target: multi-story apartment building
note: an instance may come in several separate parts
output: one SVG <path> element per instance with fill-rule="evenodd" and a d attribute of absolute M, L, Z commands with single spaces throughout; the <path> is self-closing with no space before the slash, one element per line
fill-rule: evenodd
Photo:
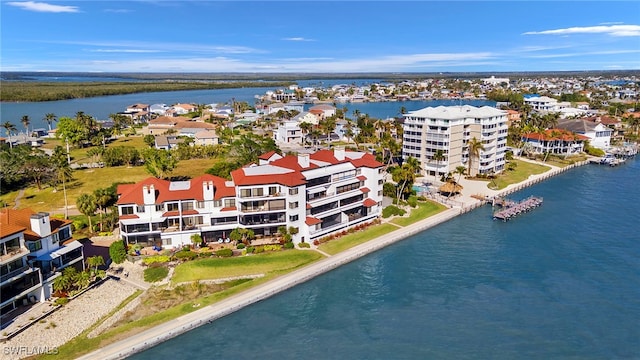
<path fill-rule="evenodd" d="M 0 210 L 0 293 L 1 301 L 0 306 L 3 315 L 24 303 L 32 303 L 50 298 L 53 291 L 52 286 L 54 280 L 59 276 L 62 269 L 71 266 L 84 270 L 84 257 L 82 244 L 77 241 L 71 241 L 71 221 L 50 218 L 48 213 L 35 213 L 29 209 L 16 210 L 10 209 Z"/>
<path fill-rule="evenodd" d="M 478 107 L 466 105 L 463 106 L 449 106 L 429 107 L 404 114 L 403 137 L 403 158 L 415 157 L 420 163 L 421 169 L 421 175 L 437 176 L 455 171 L 457 166 L 471 167 L 470 175 L 498 173 L 504 170 L 507 132 L 507 112 L 488 106 Z M 469 142 L 474 138 L 482 143 L 484 149 L 479 151 L 479 159 L 474 158 L 470 163 L 470 157 Z M 438 150 L 442 151 L 443 159 L 438 160 L 436 154 Z"/>
<path fill-rule="evenodd" d="M 191 236 L 198 234 L 209 242 L 228 238 L 230 232 L 237 228 L 252 229 L 257 238 L 273 238 L 278 232 L 278 227 L 295 228 L 293 239 L 294 243 L 307 242 L 376 218 L 381 214 L 382 188 L 382 166 L 371 153 L 350 152 L 341 147 L 332 150 L 321 150 L 311 154 L 289 155 L 283 156 L 273 152 L 261 156 L 259 164 L 251 164 L 231 172 L 232 181 L 210 175 L 204 175 L 191 180 L 174 182 L 150 178 L 135 184 L 120 185 L 118 189 L 119 201 L 120 228 L 123 239 L 130 243 L 138 243 L 168 247 L 178 247 L 191 243 Z"/>

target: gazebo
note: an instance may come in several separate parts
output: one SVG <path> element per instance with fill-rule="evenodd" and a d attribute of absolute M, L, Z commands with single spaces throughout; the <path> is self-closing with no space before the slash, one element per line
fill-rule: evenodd
<path fill-rule="evenodd" d="M 453 181 L 451 181 L 444 183 L 438 190 L 441 194 L 445 194 L 450 195 L 460 193 L 463 188 L 461 185 Z"/>

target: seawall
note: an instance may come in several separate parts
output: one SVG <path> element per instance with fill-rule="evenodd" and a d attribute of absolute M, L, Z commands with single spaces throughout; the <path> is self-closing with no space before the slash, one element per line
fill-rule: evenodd
<path fill-rule="evenodd" d="M 492 199 L 488 199 L 484 201 L 479 200 L 465 206 L 450 208 L 440 213 L 357 246 L 292 272 L 206 307 L 162 324 L 78 358 L 83 360 L 96 359 L 105 360 L 122 359 L 155 346 L 165 341 L 230 314 L 256 302 L 263 300 L 350 262 L 411 236 L 416 234 L 484 205 Z M 581 166 L 590 163 L 585 161 L 562 168 L 552 169 L 542 174 L 533 176 L 523 182 L 511 185 L 503 190 L 495 192 L 492 198 L 505 196 L 569 170 L 577 166 Z"/>

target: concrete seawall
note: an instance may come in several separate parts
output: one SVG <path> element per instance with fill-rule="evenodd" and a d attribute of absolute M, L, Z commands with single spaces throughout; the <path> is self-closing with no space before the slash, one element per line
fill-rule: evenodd
<path fill-rule="evenodd" d="M 105 360 L 122 359 L 145 350 L 193 329 L 230 314 L 247 306 L 256 303 L 357 259 L 458 216 L 484 205 L 487 201 L 475 200 L 458 207 L 450 208 L 440 213 L 385 235 L 309 265 L 303 268 L 287 274 L 211 305 L 152 328 L 78 358 L 83 360 L 96 359 Z M 578 166 L 588 164 L 589 160 L 561 168 L 556 168 L 539 175 L 535 175 L 518 184 L 511 185 L 504 190 L 492 192 L 491 198 L 502 197 L 523 189 Z"/>

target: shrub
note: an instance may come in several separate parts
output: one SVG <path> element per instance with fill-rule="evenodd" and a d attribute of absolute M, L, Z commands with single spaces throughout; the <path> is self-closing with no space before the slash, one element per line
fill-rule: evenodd
<path fill-rule="evenodd" d="M 391 216 L 398 215 L 403 216 L 406 212 L 406 211 L 397 207 L 393 205 L 388 205 L 390 206 L 385 207 L 382 212 L 382 216 L 383 218 L 387 218 Z"/>
<path fill-rule="evenodd" d="M 176 258 L 176 259 L 185 261 L 188 260 L 193 260 L 197 255 L 196 253 L 189 250 L 182 250 L 178 252 L 173 256 Z"/>
<path fill-rule="evenodd" d="M 150 267 L 144 270 L 144 280 L 147 282 L 156 282 L 160 281 L 166 277 L 167 277 L 169 270 L 167 267 L 161 266 L 163 267 Z"/>
<path fill-rule="evenodd" d="M 260 247 L 262 246 L 258 247 L 255 247 L 254 253 L 255 251 L 256 255 L 257 253 L 261 253 L 265 251 L 264 247 Z"/>
<path fill-rule="evenodd" d="M 302 242 L 298 244 L 298 247 L 303 248 L 310 248 L 310 244 L 305 242 Z"/>
<path fill-rule="evenodd" d="M 241 243 L 237 245 L 237 249 L 243 249 L 245 248 L 245 244 Z"/>
<path fill-rule="evenodd" d="M 407 203 L 413 208 L 417 207 L 417 197 L 412 195 L 407 199 Z"/>
<path fill-rule="evenodd" d="M 233 255 L 233 251 L 232 250 L 227 248 L 222 248 L 224 249 L 217 250 L 215 254 L 220 257 L 230 257 Z"/>
<path fill-rule="evenodd" d="M 73 225 L 73 230 L 76 231 L 84 228 L 88 225 L 87 224 L 84 220 L 78 219 L 74 220 L 73 219 L 72 227 Z"/>
<path fill-rule="evenodd" d="M 143 259 L 143 263 L 146 265 L 150 265 L 156 263 L 166 263 L 170 261 L 170 257 L 165 255 L 158 255 L 149 257 Z"/>
<path fill-rule="evenodd" d="M 313 244 L 314 242 L 314 245 L 318 246 L 320 244 L 319 240 L 314 240 Z"/>
<path fill-rule="evenodd" d="M 287 242 L 284 244 L 284 248 L 287 249 L 292 249 L 296 246 L 292 243 L 294 242 Z"/>
<path fill-rule="evenodd" d="M 255 247 L 251 246 L 249 246 L 246 248 L 246 252 L 249 253 L 254 253 L 255 251 Z"/>
<path fill-rule="evenodd" d="M 55 302 L 56 305 L 64 305 L 68 303 L 69 301 L 70 300 L 66 297 L 62 297 L 55 300 Z"/>
<path fill-rule="evenodd" d="M 125 247 L 124 242 L 121 240 L 117 240 L 110 245 L 109 250 L 109 254 L 111 259 L 115 264 L 119 264 L 123 263 L 126 258 L 127 253 Z"/>

